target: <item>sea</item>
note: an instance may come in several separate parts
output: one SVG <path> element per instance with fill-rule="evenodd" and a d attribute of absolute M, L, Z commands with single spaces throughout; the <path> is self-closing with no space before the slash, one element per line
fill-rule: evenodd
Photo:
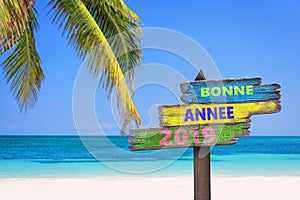
<path fill-rule="evenodd" d="M 131 152 L 128 148 L 128 136 L 88 136 L 84 137 L 74 136 L 0 136 L 0 178 L 69 178 L 92 177 L 115 176 L 163 176 L 167 177 L 172 176 L 193 176 L 193 148 L 160 150 L 144 151 Z M 219 146 L 211 147 L 210 159 L 211 171 L 211 176 L 300 176 L 300 137 L 278 136 L 274 137 L 250 136 L 252 137 L 239 138 L 236 145 Z M 197 156 L 201 158 L 204 154 Z"/>

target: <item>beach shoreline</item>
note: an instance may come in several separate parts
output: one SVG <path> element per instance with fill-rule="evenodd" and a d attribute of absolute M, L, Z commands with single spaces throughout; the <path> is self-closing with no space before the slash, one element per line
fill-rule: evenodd
<path fill-rule="evenodd" d="M 114 200 L 118 199 L 127 200 L 134 200 L 141 199 L 145 200 L 176 199 L 193 199 L 193 176 L 155 177 L 127 177 L 103 176 L 105 177 L 85 178 L 0 178 L 0 199 L 7 200 L 36 200 L 40 199 L 47 200 L 69 199 L 76 200 L 88 199 Z M 300 186 L 300 176 L 248 176 L 243 177 L 227 176 L 212 176 L 211 184 L 212 192 L 212 199 L 232 200 L 265 199 L 279 200 L 284 199 L 292 200 L 300 199 L 299 184 Z"/>

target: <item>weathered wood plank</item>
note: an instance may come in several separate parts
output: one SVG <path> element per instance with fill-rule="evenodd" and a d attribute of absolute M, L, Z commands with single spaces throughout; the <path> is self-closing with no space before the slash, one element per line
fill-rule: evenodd
<path fill-rule="evenodd" d="M 204 104 L 211 103 L 222 103 L 226 102 L 229 103 L 248 102 L 261 101 L 278 100 L 281 98 L 280 91 L 275 91 L 269 92 L 263 91 L 254 91 L 254 95 L 243 95 L 229 96 L 205 97 L 201 97 L 200 93 L 194 94 L 183 94 L 180 98 L 183 103 L 191 104 L 192 103 L 200 103 Z M 260 88 L 256 88 L 258 89 L 260 90 Z"/>
<path fill-rule="evenodd" d="M 210 81 L 200 81 L 186 82 L 181 84 L 181 89 L 183 94 L 180 99 L 185 103 L 214 103 L 237 102 L 244 102 L 261 101 L 276 100 L 280 99 L 280 90 L 279 92 L 280 85 L 277 84 L 259 85 L 261 82 L 261 78 L 247 78 L 243 79 L 230 79 Z"/>
<path fill-rule="evenodd" d="M 232 86 L 251 85 L 260 85 L 262 81 L 261 82 L 261 78 L 257 77 L 253 78 L 246 78 L 228 79 L 210 80 L 205 80 L 189 81 L 181 83 L 180 86 L 182 93 L 192 93 L 195 86 L 206 87 L 215 87 L 220 86 L 218 87 L 227 86 Z"/>
<path fill-rule="evenodd" d="M 132 129 L 129 134 L 134 137 L 129 139 L 130 147 L 131 150 L 149 150 L 158 149 L 181 148 L 187 147 L 206 146 L 225 145 L 232 144 L 236 144 L 237 137 L 249 135 L 249 123 L 243 123 L 239 124 L 223 125 L 199 126 L 179 127 L 163 128 L 141 129 Z"/>
<path fill-rule="evenodd" d="M 263 114 L 267 114 L 279 112 L 281 109 L 280 101 L 263 101 L 259 102 L 238 103 L 218 104 L 200 104 L 178 105 L 167 105 L 159 107 L 160 121 L 160 125 L 164 127 L 174 126 L 197 125 L 217 124 L 230 123 L 239 123 L 246 122 L 252 115 Z"/>

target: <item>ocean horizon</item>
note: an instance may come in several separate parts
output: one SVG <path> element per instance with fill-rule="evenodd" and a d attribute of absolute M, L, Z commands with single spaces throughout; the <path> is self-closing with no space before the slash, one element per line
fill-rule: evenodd
<path fill-rule="evenodd" d="M 0 178 L 66 178 L 112 176 L 193 176 L 193 148 L 181 149 L 176 149 L 153 151 L 130 152 L 128 148 L 128 136 L 90 136 L 81 138 L 78 136 L 0 136 Z M 239 138 L 236 145 L 222 146 L 218 146 L 211 148 L 211 170 L 212 176 L 300 176 L 300 136 L 252 136 L 244 138 Z"/>

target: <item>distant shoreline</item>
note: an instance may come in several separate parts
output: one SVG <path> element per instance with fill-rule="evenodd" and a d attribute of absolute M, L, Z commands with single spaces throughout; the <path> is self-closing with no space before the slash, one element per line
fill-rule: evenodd
<path fill-rule="evenodd" d="M 135 174 L 150 176 L 189 176 L 193 174 L 193 148 L 181 149 L 152 151 L 134 152 L 130 152 L 128 148 L 128 137 L 121 136 L 119 137 L 94 137 L 80 138 L 76 136 L 2 136 L 0 139 L 0 177 L 22 177 L 26 178 L 33 177 L 45 177 L 49 178 L 54 177 L 73 177 L 78 178 L 85 177 L 112 176 L 119 176 Z M 212 175 L 239 176 L 271 176 L 284 175 L 289 176 L 300 175 L 300 137 L 258 136 L 251 136 L 253 137 L 240 138 L 236 145 L 224 146 L 219 146 L 212 148 L 211 159 L 211 169 Z"/>

